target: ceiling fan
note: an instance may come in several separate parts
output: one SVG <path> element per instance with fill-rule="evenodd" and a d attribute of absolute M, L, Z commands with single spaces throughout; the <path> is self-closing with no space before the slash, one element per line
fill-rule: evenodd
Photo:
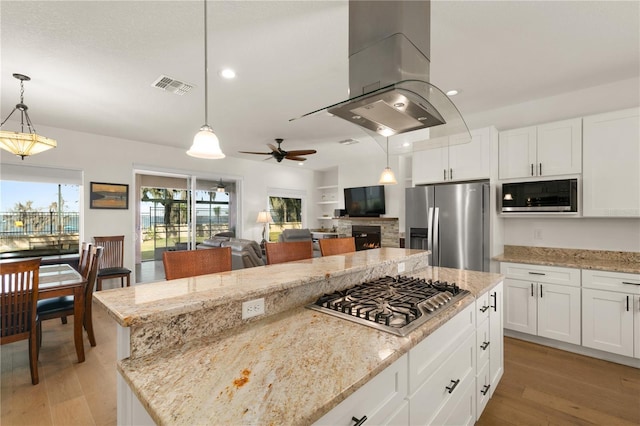
<path fill-rule="evenodd" d="M 278 161 L 276 162 L 280 162 L 285 159 L 296 161 L 306 161 L 306 158 L 301 156 L 306 155 L 314 154 L 318 151 L 314 150 L 300 150 L 286 151 L 281 148 L 281 144 L 284 140 L 280 138 L 274 139 L 278 145 L 277 149 L 272 143 L 267 144 L 271 149 L 273 151 L 267 153 L 261 152 L 256 152 L 238 151 L 241 153 L 263 155 L 270 155 Z"/>

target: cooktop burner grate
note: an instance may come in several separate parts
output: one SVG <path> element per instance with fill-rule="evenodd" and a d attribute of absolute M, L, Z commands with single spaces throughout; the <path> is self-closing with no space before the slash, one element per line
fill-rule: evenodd
<path fill-rule="evenodd" d="M 323 295 L 313 304 L 307 306 L 309 308 L 324 312 L 395 334 L 403 336 L 423 324 L 439 310 L 466 296 L 469 292 L 458 287 L 455 283 L 451 284 L 444 282 L 401 276 L 393 277 L 388 276 L 360 284 L 345 290 Z"/>

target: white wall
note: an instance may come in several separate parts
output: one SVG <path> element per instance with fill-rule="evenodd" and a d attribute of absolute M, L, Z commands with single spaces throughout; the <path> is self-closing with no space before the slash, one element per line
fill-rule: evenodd
<path fill-rule="evenodd" d="M 168 170 L 196 175 L 200 177 L 217 179 L 221 176 L 237 176 L 242 178 L 241 214 L 238 226 L 238 237 L 261 241 L 262 226 L 256 223 L 257 214 L 267 206 L 267 188 L 284 188 L 314 195 L 314 173 L 299 166 L 292 167 L 273 162 L 253 161 L 227 157 L 222 160 L 206 160 L 189 157 L 185 153 L 191 143 L 189 135 L 185 141 L 185 150 L 145 143 L 102 136 L 43 126 L 39 126 L 38 131 L 58 141 L 58 148 L 22 160 L 2 150 L 0 154 L 0 162 L 82 170 L 84 183 L 81 215 L 84 221 L 80 240 L 90 241 L 95 235 L 125 235 L 126 248 L 125 257 L 125 266 L 134 269 L 135 225 L 135 210 L 133 205 L 135 184 L 133 168 L 146 168 L 156 170 Z M 91 181 L 128 184 L 130 191 L 129 210 L 103 210 L 89 209 L 89 185 Z M 309 217 L 311 203 L 307 203 L 304 215 Z"/>

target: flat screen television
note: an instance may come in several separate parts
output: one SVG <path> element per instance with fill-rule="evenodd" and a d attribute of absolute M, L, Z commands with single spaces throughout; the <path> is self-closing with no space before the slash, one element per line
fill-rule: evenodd
<path fill-rule="evenodd" d="M 348 188 L 344 188 L 345 210 L 350 217 L 378 217 L 385 214 L 385 194 L 383 185 L 360 187 Z"/>

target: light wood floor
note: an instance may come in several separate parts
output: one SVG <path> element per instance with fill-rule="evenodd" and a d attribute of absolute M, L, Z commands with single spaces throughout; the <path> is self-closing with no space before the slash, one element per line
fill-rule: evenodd
<path fill-rule="evenodd" d="M 493 397 L 488 404 L 478 425 L 640 425 L 640 370 L 513 339 L 505 338 L 505 373 Z M 86 362 L 77 364 L 73 340 L 72 316 L 67 325 L 62 325 L 58 319 L 44 322 L 43 341 L 39 361 L 40 384 L 31 386 L 26 341 L 0 346 L 1 360 L 1 425 L 116 425 L 116 376 L 115 323 L 99 308 L 94 308 L 94 326 L 98 345 L 92 349 L 85 335 Z"/>

